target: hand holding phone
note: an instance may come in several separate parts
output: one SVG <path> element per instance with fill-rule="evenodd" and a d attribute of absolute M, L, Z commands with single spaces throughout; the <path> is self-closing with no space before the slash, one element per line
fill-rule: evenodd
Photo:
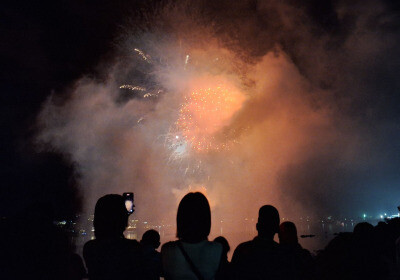
<path fill-rule="evenodd" d="M 122 194 L 125 200 L 125 206 L 127 210 L 129 215 L 133 213 L 134 211 L 134 196 L 133 192 L 126 192 Z"/>

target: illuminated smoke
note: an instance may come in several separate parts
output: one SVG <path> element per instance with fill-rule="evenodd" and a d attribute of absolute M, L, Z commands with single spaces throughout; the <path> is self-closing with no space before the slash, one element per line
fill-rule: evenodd
<path fill-rule="evenodd" d="M 283 216 L 293 217 L 307 213 L 319 213 L 315 209 L 327 211 L 343 210 L 343 202 L 347 195 L 363 188 L 362 184 L 355 184 L 351 174 L 360 174 L 376 163 L 376 156 L 372 155 L 367 130 L 358 119 L 350 116 L 352 100 L 363 101 L 362 94 L 365 90 L 364 66 L 373 63 L 371 59 L 386 51 L 381 40 L 365 29 L 372 10 L 355 17 L 354 30 L 342 36 L 335 37 L 315 29 L 305 12 L 285 2 L 275 1 L 257 1 L 256 7 L 248 1 L 198 1 L 210 8 L 209 14 L 202 5 L 169 4 L 149 15 L 148 27 L 141 29 L 127 27 L 119 42 L 120 48 L 114 63 L 104 70 L 107 78 L 101 81 L 84 77 L 71 86 L 67 98 L 49 97 L 38 118 L 39 134 L 38 143 L 63 154 L 76 168 L 87 212 L 91 212 L 97 199 L 107 193 L 135 192 L 135 215 L 144 219 L 173 221 L 179 198 L 189 190 L 205 189 L 213 207 L 213 214 L 226 219 L 239 220 L 256 216 L 258 208 L 264 204 L 275 204 Z M 353 10 L 343 4 L 335 9 L 339 20 L 344 18 Z"/>

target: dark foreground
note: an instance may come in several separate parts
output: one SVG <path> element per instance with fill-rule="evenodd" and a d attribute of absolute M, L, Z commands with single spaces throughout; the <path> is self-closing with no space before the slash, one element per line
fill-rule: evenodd
<path fill-rule="evenodd" d="M 287 256 L 286 264 L 297 270 L 292 279 L 387 279 L 391 280 L 400 279 L 400 217 L 383 222 L 379 222 L 375 227 L 367 223 L 360 223 L 355 227 L 353 232 L 340 233 L 333 238 L 325 248 L 312 255 L 298 245 L 292 248 L 286 246 Z M 1 272 L 1 279 L 86 279 L 87 275 L 83 260 L 79 255 L 75 254 L 75 248 L 69 235 L 54 225 L 44 208 L 28 214 L 24 219 L 2 219 L 1 224 L 1 257 L 2 261 Z M 227 279 L 238 279 L 230 263 L 226 259 L 226 270 L 220 278 Z M 161 272 L 151 276 L 141 275 L 141 279 L 159 279 Z M 138 275 L 132 275 L 132 279 L 138 279 Z M 277 266 L 276 269 L 285 269 L 285 267 Z M 265 262 L 265 266 L 271 265 Z"/>

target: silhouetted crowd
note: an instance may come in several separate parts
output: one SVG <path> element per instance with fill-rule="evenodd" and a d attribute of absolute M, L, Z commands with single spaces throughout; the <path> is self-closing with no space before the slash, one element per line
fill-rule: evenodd
<path fill-rule="evenodd" d="M 177 240 L 163 244 L 161 253 L 156 250 L 160 245 L 160 234 L 154 230 L 149 230 L 144 233 L 140 242 L 124 238 L 123 233 L 128 223 L 128 214 L 123 196 L 114 194 L 104 196 L 96 202 L 94 218 L 95 239 L 87 242 L 83 249 L 84 263 L 80 256 L 75 253 L 66 235 L 52 224 L 51 208 L 44 205 L 37 205 L 26 213 L 27 227 L 31 226 L 36 229 L 25 236 L 16 233 L 25 232 L 21 222 L 1 222 L 1 231 L 3 235 L 1 250 L 2 257 L 0 279 L 57 279 L 80 280 L 133 279 L 156 280 L 163 278 L 167 280 L 252 279 L 382 279 L 394 280 L 400 279 L 400 219 L 397 218 L 378 223 L 375 227 L 365 222 L 357 224 L 352 233 L 340 233 L 322 250 L 315 256 L 300 246 L 295 224 L 289 221 L 281 223 L 277 209 L 270 205 L 265 205 L 260 208 L 256 227 L 258 234 L 254 239 L 240 244 L 234 251 L 231 262 L 227 259 L 230 248 L 228 241 L 222 236 L 215 238 L 212 242 L 208 240 L 211 227 L 211 212 L 207 198 L 201 193 L 187 193 L 180 202 L 177 213 Z M 273 240 L 277 233 L 279 238 L 279 244 Z"/>

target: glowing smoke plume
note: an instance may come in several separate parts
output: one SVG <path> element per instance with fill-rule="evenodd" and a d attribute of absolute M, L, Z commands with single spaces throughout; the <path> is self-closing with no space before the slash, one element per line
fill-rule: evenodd
<path fill-rule="evenodd" d="M 313 35 L 310 22 L 298 8 L 272 1 L 260 1 L 256 8 L 246 2 L 227 5 L 220 1 L 221 8 L 205 1 L 212 11 L 207 13 L 202 5 L 164 5 L 150 15 L 145 28 L 127 27 L 119 42 L 120 47 L 113 63 L 104 70 L 107 78 L 101 80 L 82 78 L 73 85 L 66 99 L 61 100 L 56 96 L 49 97 L 38 119 L 40 130 L 37 141 L 63 154 L 75 164 L 88 212 L 92 211 L 94 203 L 100 196 L 109 193 L 135 192 L 136 214 L 144 219 L 173 219 L 179 199 L 189 190 L 204 188 L 211 201 L 214 215 L 238 220 L 255 216 L 259 207 L 267 203 L 276 205 L 283 215 L 295 215 L 318 208 L 335 209 L 335 202 L 327 203 L 327 198 L 341 198 L 337 194 L 346 192 L 350 183 L 343 174 L 355 172 L 371 164 L 372 160 L 365 157 L 369 144 L 360 140 L 365 138 L 361 126 L 341 110 L 348 99 L 354 83 L 347 80 L 350 74 L 356 72 L 359 61 L 368 61 L 369 57 L 383 51 L 378 47 L 359 52 L 345 43 L 335 51 L 327 51 L 326 38 Z M 347 11 L 345 6 L 336 8 L 341 15 Z M 362 84 L 360 75 L 352 74 L 358 84 Z M 346 41 L 351 43 L 354 37 L 350 34 Z M 357 29 L 364 22 L 361 15 Z"/>

